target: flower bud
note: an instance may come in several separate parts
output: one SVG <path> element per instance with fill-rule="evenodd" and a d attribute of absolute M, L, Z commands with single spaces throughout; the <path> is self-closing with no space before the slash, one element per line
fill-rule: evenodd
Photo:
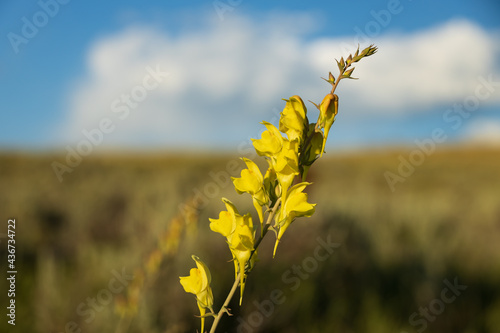
<path fill-rule="evenodd" d="M 325 146 L 329 131 L 333 123 L 338 112 L 338 96 L 330 93 L 325 96 L 323 100 L 319 106 L 320 113 L 318 121 L 320 127 L 324 128 L 324 132 L 323 145 L 321 151 L 321 157 L 323 153 Z"/>

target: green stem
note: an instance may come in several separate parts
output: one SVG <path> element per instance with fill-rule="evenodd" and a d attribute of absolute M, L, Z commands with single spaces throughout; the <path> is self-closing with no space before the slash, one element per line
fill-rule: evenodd
<path fill-rule="evenodd" d="M 255 241 L 254 249 L 251 254 L 250 256 L 250 260 L 251 258 L 260 244 L 262 240 L 267 233 L 274 217 L 276 213 L 278 207 L 280 206 L 281 202 L 281 197 L 279 197 L 276 201 L 269 215 L 261 233 L 262 235 L 258 238 L 256 242 Z"/>
<path fill-rule="evenodd" d="M 331 94 L 335 94 L 334 93 L 339 83 L 342 78 L 342 75 L 346 72 L 344 71 L 352 65 L 350 63 L 348 66 L 347 64 L 343 71 L 339 71 L 339 74 L 337 79 L 335 83 L 332 88 L 331 93 Z"/>
<path fill-rule="evenodd" d="M 223 314 L 228 311 L 228 306 L 238 287 L 241 276 L 241 272 L 239 272 L 228 295 L 223 305 L 215 318 L 211 328 L 210 333 L 214 333 Z"/>

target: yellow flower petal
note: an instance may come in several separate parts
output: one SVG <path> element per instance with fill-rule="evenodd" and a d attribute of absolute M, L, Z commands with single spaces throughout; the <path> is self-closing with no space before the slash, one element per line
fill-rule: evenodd
<path fill-rule="evenodd" d="M 228 237 L 233 231 L 235 227 L 231 213 L 226 211 L 221 211 L 219 214 L 219 219 L 215 219 L 209 218 L 210 224 L 210 229 L 215 232 L 222 234 L 224 237 Z"/>
<path fill-rule="evenodd" d="M 262 181 L 259 182 L 259 179 L 255 175 L 253 171 L 248 169 L 241 170 L 241 178 L 236 178 L 232 177 L 233 182 L 236 190 L 239 194 L 244 193 L 249 193 L 252 195 L 259 191 L 262 186 Z"/>
<path fill-rule="evenodd" d="M 292 187 L 287 194 L 284 202 L 280 208 L 280 210 L 275 219 L 275 226 L 279 228 L 275 245 L 273 256 L 274 256 L 279 242 L 282 236 L 297 216 L 298 217 L 306 216 L 307 217 L 312 216 L 315 210 L 315 204 L 307 203 L 308 195 L 302 191 L 311 183 L 302 182 Z"/>
<path fill-rule="evenodd" d="M 204 314 L 205 316 L 206 311 L 205 307 L 199 302 L 197 302 L 198 307 L 200 312 L 201 320 L 201 332 L 205 332 L 204 329 L 205 319 Z"/>
<path fill-rule="evenodd" d="M 204 316 L 207 308 L 213 312 L 212 308 L 213 306 L 213 294 L 210 286 L 211 276 L 209 269 L 198 257 L 193 255 L 192 258 L 196 262 L 197 268 L 192 268 L 190 271 L 190 275 L 186 277 L 180 277 L 180 282 L 186 292 L 192 293 L 196 295 L 197 303 L 201 317 L 201 325 L 202 333 L 204 330 L 204 323 L 205 319 Z"/>
<path fill-rule="evenodd" d="M 186 292 L 191 293 L 196 295 L 197 294 L 202 290 L 202 280 L 200 271 L 196 268 L 192 268 L 190 271 L 190 275 L 186 277 L 180 277 L 180 282 Z"/>
<path fill-rule="evenodd" d="M 301 139 L 303 134 L 304 129 L 307 125 L 307 119 L 306 114 L 307 110 L 301 98 L 295 95 L 290 98 L 287 102 L 285 108 L 281 114 L 279 126 L 280 131 L 287 134 L 289 140 Z"/>
<path fill-rule="evenodd" d="M 211 229 L 224 235 L 225 235 L 234 260 L 235 270 L 235 276 L 237 276 L 238 272 L 242 272 L 240 284 L 241 292 L 243 292 L 244 286 L 244 280 L 246 276 L 245 272 L 245 268 L 254 248 L 254 241 L 255 231 L 253 225 L 252 219 L 250 214 L 248 214 L 241 216 L 234 205 L 228 199 L 222 198 L 227 208 L 227 212 L 221 212 L 219 220 L 211 220 Z M 249 267 L 256 261 L 254 257 Z M 229 232 L 230 228 L 227 227 L 231 225 L 231 231 Z"/>
<path fill-rule="evenodd" d="M 291 141 L 287 140 L 284 140 L 283 148 L 277 157 L 274 166 L 277 178 L 281 186 L 282 195 L 285 196 L 288 189 L 293 182 L 295 176 L 299 174 L 298 159 L 298 141 L 296 140 Z"/>
<path fill-rule="evenodd" d="M 203 291 L 196 295 L 199 304 L 206 308 L 211 308 L 213 304 L 213 295 L 212 290 L 211 288 L 207 288 L 207 289 Z"/>
<path fill-rule="evenodd" d="M 263 224 L 263 219 L 262 206 L 266 205 L 269 200 L 267 194 L 264 189 L 264 178 L 261 173 L 259 168 L 252 160 L 245 158 L 241 158 L 247 164 L 247 169 L 241 170 L 241 178 L 231 178 L 235 187 L 236 191 L 240 194 L 244 193 L 248 193 L 252 196 L 252 200 L 259 217 L 259 221 Z"/>
<path fill-rule="evenodd" d="M 219 219 L 215 219 L 209 218 L 210 222 L 210 229 L 215 232 L 221 233 L 224 237 L 229 237 L 233 233 L 236 226 L 236 222 L 235 220 L 237 215 L 239 215 L 236 208 L 232 202 L 226 198 L 222 198 L 222 200 L 225 204 L 227 211 L 221 211 L 219 214 Z"/>
<path fill-rule="evenodd" d="M 255 176 L 258 181 L 262 183 L 263 182 L 263 178 L 262 173 L 261 173 L 259 168 L 256 163 L 251 160 L 247 158 L 243 157 L 242 159 L 245 163 L 247 166 L 248 170 Z"/>
<path fill-rule="evenodd" d="M 283 141 L 283 137 L 275 126 L 270 123 L 263 121 L 262 123 L 266 126 L 267 130 L 262 133 L 261 139 L 252 139 L 253 144 L 256 151 L 260 156 L 266 156 L 271 157 L 277 154 L 281 149 Z"/>
<path fill-rule="evenodd" d="M 228 238 L 229 244 L 231 250 L 248 251 L 253 250 L 253 243 L 254 231 L 252 219 L 249 213 L 245 215 L 236 217 L 236 227 L 233 234 Z"/>
<path fill-rule="evenodd" d="M 255 208 L 258 214 L 259 220 L 262 227 L 263 221 L 263 217 L 262 206 L 266 204 L 266 203 L 263 198 L 259 199 L 259 195 L 256 195 L 252 197 L 252 201 Z M 264 191 L 260 191 L 259 193 L 264 193 Z"/>
<path fill-rule="evenodd" d="M 234 205 L 231 201 L 225 198 L 222 198 L 222 200 L 224 203 L 228 212 L 230 213 L 234 220 L 235 216 L 239 215 L 237 208 Z"/>
<path fill-rule="evenodd" d="M 196 262 L 197 268 L 199 269 L 202 281 L 202 290 L 204 290 L 208 288 L 211 282 L 211 276 L 210 272 L 208 268 L 199 258 L 198 256 L 192 255 L 192 259 Z"/>
<path fill-rule="evenodd" d="M 307 185 L 310 185 L 310 183 L 303 182 L 296 185 L 291 188 L 286 199 L 284 206 L 284 212 L 287 217 L 293 214 L 293 217 L 308 216 L 312 216 L 315 210 L 315 204 L 311 204 L 307 202 L 308 196 L 305 192 L 304 194 L 303 191 Z"/>
<path fill-rule="evenodd" d="M 241 304 L 245 283 L 245 268 L 254 248 L 254 230 L 251 216 L 248 214 L 239 218 L 236 229 L 229 243 L 231 251 L 235 259 L 235 276 L 241 271 L 240 284 L 240 304 Z"/>

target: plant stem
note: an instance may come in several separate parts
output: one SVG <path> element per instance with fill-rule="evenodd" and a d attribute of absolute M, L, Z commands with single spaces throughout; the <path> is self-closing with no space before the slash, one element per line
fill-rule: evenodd
<path fill-rule="evenodd" d="M 350 67 L 350 64 L 346 66 L 343 71 L 340 71 L 336 81 L 332 88 L 331 93 L 331 94 L 335 94 L 334 93 L 339 83 L 342 78 L 342 76 L 347 68 Z"/>
<path fill-rule="evenodd" d="M 308 136 L 305 142 L 303 147 L 303 151 L 306 152 L 307 148 L 311 141 L 313 137 L 316 132 L 320 131 L 320 128 L 319 123 L 316 123 L 314 131 L 310 136 Z M 346 72 L 344 71 L 352 65 L 348 64 L 344 69 L 345 70 L 340 71 L 336 81 L 335 82 L 332 86 L 331 93 L 333 95 L 339 83 L 342 78 L 342 75 Z"/>
<path fill-rule="evenodd" d="M 210 333 L 214 333 L 217 327 L 220 320 L 225 312 L 229 314 L 228 310 L 228 306 L 230 302 L 236 291 L 241 279 L 241 274 L 245 272 L 240 271 L 237 276 L 229 293 L 224 303 L 215 318 L 211 328 Z M 268 231 L 272 221 L 277 211 L 277 210 L 281 203 L 281 196 L 275 203 L 270 213 L 267 218 L 266 222 L 261 233 L 261 236 L 255 241 L 254 249 L 251 253 L 249 259 L 250 260 Z"/>
<path fill-rule="evenodd" d="M 274 217 L 276 213 L 278 207 L 280 206 L 281 202 L 281 197 L 279 197 L 275 203 L 265 223 L 263 228 L 262 235 L 258 238 L 256 242 L 255 241 L 254 249 L 251 254 L 250 257 L 251 258 L 269 229 L 271 225 L 272 220 Z"/>
<path fill-rule="evenodd" d="M 228 311 L 227 308 L 228 305 L 235 293 L 239 284 L 242 272 L 240 271 L 237 276 L 229 293 L 223 305 L 219 311 L 213 323 L 211 328 L 210 333 L 214 333 L 223 314 Z"/>

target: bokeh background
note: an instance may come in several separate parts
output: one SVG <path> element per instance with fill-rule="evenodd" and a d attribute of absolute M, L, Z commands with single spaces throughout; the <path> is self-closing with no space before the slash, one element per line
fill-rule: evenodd
<path fill-rule="evenodd" d="M 234 277 L 230 254 L 222 238 L 208 229 L 208 219 L 223 209 L 222 195 L 236 203 L 241 211 L 253 212 L 250 197 L 236 194 L 229 179 L 244 168 L 239 156 L 254 158 L 250 138 L 258 138 L 263 129 L 262 119 L 276 124 L 287 97 L 297 94 L 318 104 L 329 89 L 321 78 L 336 72 L 335 60 L 372 43 L 380 47 L 377 54 L 358 63 L 353 75 L 360 80 L 345 80 L 339 85 L 340 110 L 327 144 L 325 156 L 310 169 L 310 201 L 318 204 L 315 216 L 296 220 L 281 242 L 276 258 L 272 259 L 273 237 L 264 241 L 258 263 L 247 284 L 243 305 L 230 304 L 234 316 L 222 319 L 220 332 L 497 332 L 500 325 L 500 38 L 500 4 L 496 1 L 408 1 L 335 2 L 218 0 L 214 1 L 37 1 L 1 1 L 0 94 L 2 102 L 0 141 L 0 248 L 2 276 L 7 272 L 7 219 L 16 218 L 16 327 L 0 320 L 1 332 L 195 332 L 199 327 L 195 300 L 183 291 L 177 279 L 195 265 L 190 254 L 199 255 L 211 268 L 216 306 L 221 306 Z M 8 286 L 4 277 L 0 281 L 2 308 L 6 310 Z M 316 249 L 327 243 L 336 244 L 320 261 Z M 308 104 L 311 121 L 318 115 L 313 105 Z"/>

